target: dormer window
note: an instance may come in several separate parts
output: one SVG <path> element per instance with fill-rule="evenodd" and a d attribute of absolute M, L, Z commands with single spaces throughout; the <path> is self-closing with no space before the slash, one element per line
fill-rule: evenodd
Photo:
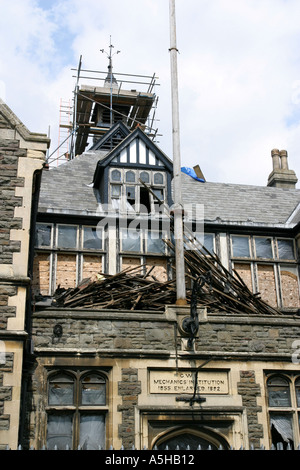
<path fill-rule="evenodd" d="M 110 198 L 113 205 L 116 209 L 125 211 L 128 210 L 134 210 L 139 213 L 155 213 L 158 203 L 166 201 L 166 176 L 164 172 L 159 172 L 151 170 L 147 171 L 140 171 L 136 169 L 126 169 L 128 168 L 118 169 L 115 168 L 110 170 Z M 143 183 L 148 184 L 152 192 L 152 194 L 144 187 Z"/>

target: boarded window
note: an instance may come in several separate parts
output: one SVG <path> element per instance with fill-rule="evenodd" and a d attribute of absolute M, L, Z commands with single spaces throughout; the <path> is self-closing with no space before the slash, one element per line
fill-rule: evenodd
<path fill-rule="evenodd" d="M 90 255 L 84 255 L 83 258 L 82 275 L 82 279 L 93 278 L 95 278 L 98 274 L 102 272 L 102 256 Z"/>
<path fill-rule="evenodd" d="M 33 268 L 33 283 L 32 285 L 34 294 L 49 295 L 50 285 L 50 254 L 44 253 L 39 253 L 34 257 Z"/>
<path fill-rule="evenodd" d="M 122 260 L 122 271 L 125 270 L 136 267 L 141 266 L 141 259 L 139 258 L 127 257 L 123 257 Z"/>
<path fill-rule="evenodd" d="M 56 281 L 56 287 L 60 286 L 62 288 L 73 288 L 76 286 L 77 276 L 76 277 L 77 270 L 76 255 L 57 254 Z"/>
<path fill-rule="evenodd" d="M 273 307 L 277 307 L 277 302 L 276 287 L 275 280 L 274 265 L 258 265 L 258 288 L 260 293 L 263 300 Z"/>
<path fill-rule="evenodd" d="M 149 271 L 153 266 L 153 268 L 150 273 L 150 276 L 152 276 L 157 280 L 161 282 L 167 282 L 168 280 L 167 264 L 167 260 L 159 258 L 146 258 L 146 272 L 150 272 Z"/>
<path fill-rule="evenodd" d="M 235 263 L 234 265 L 234 269 L 242 279 L 250 291 L 253 292 L 253 285 L 252 276 L 251 265 L 246 263 Z"/>
<path fill-rule="evenodd" d="M 299 284 L 297 271 L 297 267 L 285 266 L 281 265 L 280 268 L 281 290 L 281 293 L 283 305 L 284 308 L 300 308 L 300 301 Z"/>

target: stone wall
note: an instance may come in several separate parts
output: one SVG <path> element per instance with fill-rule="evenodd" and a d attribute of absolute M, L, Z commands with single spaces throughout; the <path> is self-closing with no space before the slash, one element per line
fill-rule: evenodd
<path fill-rule="evenodd" d="M 25 127 L 4 102 L 0 98 L 0 345 L 5 351 L 5 366 L 0 365 L 0 449 L 7 445 L 12 449 L 17 449 L 19 434 L 20 412 L 24 345 L 28 336 L 26 330 L 27 298 L 30 281 L 29 272 L 30 238 L 32 232 L 33 208 L 39 187 L 37 173 L 41 172 L 45 159 L 45 155 L 50 142 L 45 134 L 33 134 Z M 10 367 L 6 365 L 9 357 Z"/>
<path fill-rule="evenodd" d="M 0 139 L 0 220 L 0 264 L 12 263 L 13 259 L 13 252 L 20 252 L 20 241 L 11 240 L 10 234 L 11 230 L 18 230 L 22 229 L 22 219 L 15 217 L 15 207 L 21 207 L 23 198 L 15 196 L 15 187 L 24 187 L 24 178 L 18 177 L 18 158 L 26 156 L 26 151 L 19 148 L 19 141 L 15 140 L 6 140 Z"/>
<path fill-rule="evenodd" d="M 138 381 L 138 369 L 122 369 L 122 381 L 119 382 L 118 387 L 118 392 L 122 397 L 122 405 L 118 405 L 118 411 L 122 413 L 122 423 L 119 427 L 119 436 L 125 449 L 131 449 L 135 444 L 135 407 L 138 403 L 138 396 L 141 392 L 142 387 L 140 381 Z"/>
<path fill-rule="evenodd" d="M 13 367 L 13 354 L 5 354 L 5 363 L 1 361 L 0 366 L 0 431 L 8 431 L 10 426 L 10 415 L 5 413 L 4 407 L 6 402 L 10 402 L 12 399 L 12 386 L 4 386 L 4 373 L 12 373 Z M 4 450 L 9 443 L 8 441 L 5 443 L 0 444 L 0 450 Z"/>
<path fill-rule="evenodd" d="M 247 413 L 248 426 L 249 444 L 254 446 L 256 448 L 260 448 L 260 440 L 263 436 L 263 430 L 262 425 L 258 423 L 258 413 L 262 411 L 262 407 L 257 405 L 257 397 L 261 395 L 261 390 L 260 385 L 256 383 L 255 371 L 240 371 L 240 378 L 241 380 L 238 384 L 238 392 L 242 397 L 242 401 Z"/>
<path fill-rule="evenodd" d="M 33 337 L 35 346 L 38 350 L 51 347 L 57 348 L 106 349 L 104 348 L 127 350 L 134 349 L 175 351 L 174 321 L 168 320 L 164 314 L 156 314 L 152 312 L 130 312 L 118 313 L 113 311 L 72 311 L 52 308 L 42 311 L 36 311 L 33 317 Z M 200 322 L 199 332 L 195 345 L 195 351 L 199 353 L 219 352 L 225 354 L 243 354 L 247 353 L 269 355 L 292 355 L 292 344 L 298 337 L 299 333 L 298 318 L 287 316 L 249 317 L 224 315 L 208 315 L 207 320 Z M 55 338 L 53 331 L 56 324 L 61 324 L 63 333 L 60 338 Z M 185 346 L 178 341 L 177 346 L 179 350 Z"/>
<path fill-rule="evenodd" d="M 98 367 L 98 364 L 105 364 L 112 369 L 116 368 L 117 380 L 115 398 L 118 404 L 113 412 L 119 416 L 114 418 L 118 424 L 116 433 L 119 441 L 127 450 L 136 443 L 137 411 L 141 399 L 144 404 L 148 393 L 146 376 L 140 373 L 142 368 L 145 372 L 152 365 L 154 358 L 160 361 L 160 367 L 171 358 L 185 361 L 185 367 L 195 367 L 206 357 L 221 361 L 228 368 L 234 370 L 236 395 L 232 397 L 233 402 L 244 409 L 248 432 L 249 445 L 259 448 L 263 439 L 268 439 L 264 433 L 261 421 L 264 385 L 261 379 L 263 373 L 260 365 L 256 371 L 254 364 L 283 364 L 291 365 L 292 345 L 299 333 L 297 318 L 280 316 L 254 317 L 223 315 L 207 315 L 206 319 L 202 316 L 194 350 L 190 351 L 186 348 L 186 342 L 176 324 L 175 317 L 169 313 L 140 312 L 94 311 L 67 310 L 51 308 L 37 311 L 33 314 L 33 334 L 34 346 L 38 364 L 45 363 L 62 367 L 64 363 L 71 367 L 73 361 L 75 368 L 81 362 L 86 367 Z M 55 328 L 59 324 L 61 328 L 62 335 L 55 336 Z M 34 401 L 41 402 L 42 398 L 34 397 Z M 178 316 L 178 324 L 183 316 Z M 158 401 L 158 407 L 163 401 Z"/>

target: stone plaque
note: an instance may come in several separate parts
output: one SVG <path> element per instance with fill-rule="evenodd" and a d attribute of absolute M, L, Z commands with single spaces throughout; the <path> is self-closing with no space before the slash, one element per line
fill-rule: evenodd
<path fill-rule="evenodd" d="M 150 387 L 150 393 L 167 394 L 193 394 L 196 374 L 194 371 L 175 371 L 151 370 L 149 375 Z M 200 370 L 198 373 L 198 385 L 197 392 L 201 394 L 228 394 L 228 375 L 226 371 L 210 371 Z"/>

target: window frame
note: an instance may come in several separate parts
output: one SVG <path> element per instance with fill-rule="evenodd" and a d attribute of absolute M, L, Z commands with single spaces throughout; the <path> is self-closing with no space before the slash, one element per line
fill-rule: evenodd
<path fill-rule="evenodd" d="M 300 443 L 300 400 L 298 404 L 297 398 L 296 387 L 297 381 L 300 381 L 300 372 L 285 372 L 273 371 L 266 374 L 265 375 L 266 405 L 267 409 L 268 419 L 268 424 L 270 444 L 272 444 L 271 421 L 271 416 L 281 415 L 285 415 L 291 417 L 292 424 L 293 438 L 293 445 L 295 449 L 297 448 Z M 288 384 L 289 388 L 290 402 L 290 406 L 269 406 L 269 389 L 268 382 L 271 378 L 275 378 L 277 377 L 286 380 Z"/>
<path fill-rule="evenodd" d="M 109 378 L 106 372 L 101 370 L 95 370 L 91 369 L 87 370 L 76 370 L 63 369 L 59 370 L 51 371 L 47 373 L 47 387 L 46 391 L 47 403 L 45 407 L 45 410 L 47 417 L 45 425 L 46 426 L 45 439 L 45 445 L 47 445 L 48 437 L 48 416 L 59 416 L 72 415 L 72 448 L 77 449 L 80 444 L 80 417 L 84 415 L 103 416 L 104 424 L 104 434 L 103 439 L 105 443 L 104 448 L 108 441 L 107 431 L 108 427 L 109 393 Z M 54 405 L 49 404 L 49 384 L 53 377 L 54 380 L 56 376 L 60 377 L 64 376 L 72 378 L 74 386 L 73 397 L 73 405 L 68 404 Z M 82 381 L 89 376 L 97 376 L 103 380 L 105 384 L 105 404 L 97 405 L 82 404 Z"/>
<path fill-rule="evenodd" d="M 79 225 L 75 224 L 70 224 L 58 223 L 56 224 L 55 237 L 55 246 L 58 250 L 63 251 L 77 251 L 79 247 Z M 71 227 L 76 229 L 76 243 L 74 247 L 67 247 L 59 246 L 58 242 L 59 234 L 59 228 L 61 227 L 65 227 L 69 228 Z"/>
<path fill-rule="evenodd" d="M 228 233 L 229 241 L 229 252 L 231 269 L 235 269 L 235 264 L 247 263 L 251 265 L 252 277 L 253 293 L 260 293 L 259 284 L 259 266 L 264 265 L 268 265 L 273 266 L 274 272 L 274 286 L 276 294 L 275 299 L 277 308 L 287 312 L 293 312 L 300 307 L 300 302 L 298 307 L 285 305 L 284 297 L 282 289 L 283 279 L 281 272 L 283 267 L 286 268 L 296 268 L 297 271 L 298 289 L 300 295 L 300 278 L 298 268 L 299 264 L 297 260 L 297 249 L 295 240 L 291 237 L 279 237 L 272 235 L 241 234 L 239 233 Z M 234 256 L 232 240 L 232 237 L 248 237 L 249 239 L 250 257 L 238 256 Z M 257 258 L 255 239 L 262 238 L 271 239 L 272 254 L 272 258 Z M 278 247 L 278 240 L 283 240 L 292 242 L 294 257 L 293 259 L 283 259 L 279 258 Z"/>
<path fill-rule="evenodd" d="M 83 272 L 84 256 L 87 255 L 91 256 L 93 255 L 98 256 L 104 270 L 107 251 L 107 246 L 104 227 L 97 228 L 97 225 L 87 224 L 63 224 L 59 222 L 53 222 L 46 224 L 42 222 L 38 222 L 39 225 L 51 225 L 52 229 L 52 235 L 51 246 L 49 247 L 35 245 L 34 250 L 36 256 L 47 254 L 49 257 L 49 270 L 48 274 L 49 278 L 49 285 L 48 294 L 41 294 L 51 296 L 55 292 L 57 275 L 57 261 L 59 255 L 74 255 L 76 259 L 76 285 L 83 280 Z M 58 234 L 58 228 L 61 226 L 67 226 L 76 227 L 76 248 L 61 248 L 57 246 Z M 90 248 L 84 247 L 84 228 L 91 228 L 101 232 L 102 240 L 102 248 Z M 39 294 L 37 289 L 35 293 Z M 36 289 L 37 285 L 33 288 Z"/>

